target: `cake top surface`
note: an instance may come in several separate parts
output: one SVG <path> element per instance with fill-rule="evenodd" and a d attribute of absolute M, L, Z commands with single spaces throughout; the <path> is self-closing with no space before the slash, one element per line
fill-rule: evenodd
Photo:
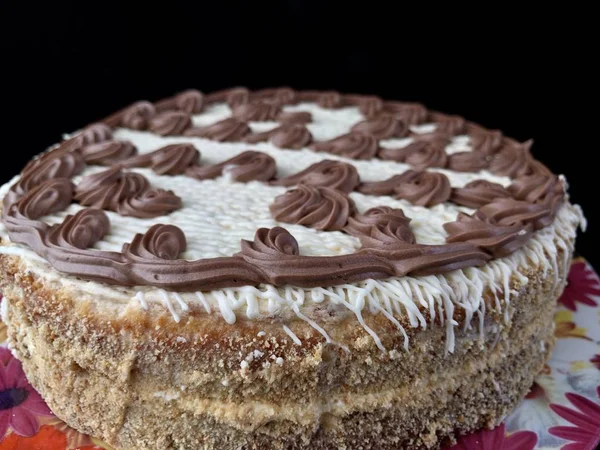
<path fill-rule="evenodd" d="M 501 260 L 527 245 L 535 234 L 552 224 L 566 197 L 565 182 L 530 155 L 531 141 L 521 143 L 458 117 L 430 111 L 419 104 L 382 100 L 378 97 L 302 91 L 282 88 L 251 92 L 241 87 L 205 95 L 192 89 L 157 103 L 138 102 L 72 135 L 28 164 L 18 177 L 2 187 L 2 231 L 8 238 L 1 248 L 3 253 L 18 253 L 32 260 L 41 258 L 67 277 L 103 285 L 131 287 L 135 292 L 194 292 L 205 301 L 206 295 L 229 295 L 232 289 L 281 292 L 293 288 L 319 298 L 319 290 L 352 285 L 360 290 L 367 283 L 440 275 Z"/>

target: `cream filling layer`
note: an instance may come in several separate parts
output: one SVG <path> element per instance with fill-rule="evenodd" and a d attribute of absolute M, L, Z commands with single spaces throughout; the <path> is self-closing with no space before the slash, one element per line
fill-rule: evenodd
<path fill-rule="evenodd" d="M 511 345 L 510 354 L 506 354 L 501 348 L 497 347 L 484 357 L 470 359 L 459 369 L 451 371 L 441 371 L 425 375 L 418 380 L 418 384 L 380 390 L 376 392 L 362 393 L 336 393 L 324 395 L 318 400 L 305 403 L 285 403 L 277 404 L 254 400 L 248 400 L 240 403 L 216 399 L 193 398 L 193 391 L 173 389 L 142 394 L 142 398 L 146 397 L 149 402 L 172 402 L 183 411 L 195 414 L 208 414 L 217 420 L 247 431 L 251 431 L 271 421 L 289 421 L 304 426 L 319 424 L 326 416 L 342 417 L 355 412 L 367 412 L 383 408 L 389 408 L 396 404 L 403 404 L 409 407 L 431 398 L 430 392 L 435 391 L 436 402 L 443 403 L 451 399 L 460 380 L 489 376 L 489 372 L 502 365 L 508 356 L 516 354 L 522 350 L 521 346 Z M 522 330 L 526 336 L 534 335 L 542 342 L 552 339 L 552 331 L 545 330 L 539 323 Z M 534 357 L 539 358 L 539 353 L 544 353 L 541 346 L 531 351 Z M 444 386 L 446 390 L 440 394 L 440 386 Z M 421 396 L 414 396 L 416 388 Z M 546 332 L 542 337 L 536 335 Z"/>

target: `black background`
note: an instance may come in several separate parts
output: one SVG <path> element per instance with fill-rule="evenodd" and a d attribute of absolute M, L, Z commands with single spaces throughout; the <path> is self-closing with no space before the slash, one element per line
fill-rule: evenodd
<path fill-rule="evenodd" d="M 286 1 L 270 2 L 171 2 L 133 4 L 126 2 L 16 2 L 0 1 L 0 48 L 2 56 L 2 139 L 0 183 L 17 173 L 30 157 L 59 140 L 62 133 L 77 129 L 139 99 L 153 101 L 190 87 L 206 92 L 236 85 L 258 88 L 286 85 L 299 89 L 326 89 L 378 95 L 385 98 L 421 102 L 430 108 L 461 115 L 520 140 L 534 139 L 533 153 L 555 172 L 564 174 L 569 182 L 572 201 L 581 204 L 590 223 L 590 230 L 579 238 L 578 251 L 599 266 L 594 237 L 598 215 L 596 201 L 600 173 L 596 167 L 597 112 L 585 106 L 593 104 L 598 91 L 591 82 L 594 51 L 591 36 L 586 36 L 585 10 L 572 17 L 568 10 L 553 11 L 547 6 L 529 16 L 521 10 L 496 9 L 481 11 L 452 4 L 446 11 L 428 2 L 426 11 L 409 11 L 405 3 L 345 3 Z"/>

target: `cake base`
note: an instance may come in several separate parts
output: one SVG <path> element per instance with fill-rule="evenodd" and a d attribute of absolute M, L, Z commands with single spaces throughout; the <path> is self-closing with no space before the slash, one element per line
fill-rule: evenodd
<path fill-rule="evenodd" d="M 362 327 L 349 318 L 338 318 L 336 341 L 348 344 L 349 353 L 332 344 L 325 344 L 316 331 L 304 323 L 289 325 L 302 340 L 302 346 L 295 345 L 279 326 L 265 321 L 239 322 L 233 328 L 207 315 L 176 325 L 163 316 L 141 318 L 144 312 L 129 312 L 119 318 L 44 285 L 30 273 L 22 270 L 16 257 L 0 256 L 0 283 L 5 296 L 9 342 L 30 381 L 60 418 L 80 431 L 99 437 L 119 449 L 359 449 L 432 449 L 453 441 L 457 435 L 498 424 L 524 397 L 550 354 L 554 343 L 552 319 L 556 300 L 563 287 L 567 267 L 559 267 L 559 283 L 555 283 L 553 274 L 528 273 L 529 283 L 511 295 L 511 301 L 501 312 L 490 298 L 484 298 L 488 306 L 482 341 L 479 330 L 456 327 L 456 346 L 453 354 L 444 355 L 445 328 L 439 327 L 411 330 L 409 351 L 403 349 L 403 340 L 381 315 L 364 317 L 368 325 L 377 331 L 389 353 L 382 353 Z M 256 348 L 279 355 L 285 363 L 239 363 Z M 258 340 L 256 330 L 264 330 L 267 337 Z"/>

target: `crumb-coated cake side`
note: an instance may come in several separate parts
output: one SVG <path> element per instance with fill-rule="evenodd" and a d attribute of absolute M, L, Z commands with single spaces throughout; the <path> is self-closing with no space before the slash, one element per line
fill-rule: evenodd
<path fill-rule="evenodd" d="M 31 382 L 59 417 L 80 431 L 97 436 L 119 449 L 435 449 L 466 432 L 498 424 L 523 398 L 552 351 L 554 305 L 564 286 L 578 226 L 585 223 L 580 209 L 567 201 L 566 182 L 530 156 L 530 143 L 520 143 L 457 117 L 429 111 L 420 105 L 331 92 L 298 92 L 285 88 L 253 92 L 238 88 L 207 95 L 191 90 L 156 103 L 139 102 L 71 136 L 36 159 L 0 191 L 3 200 L 0 233 L 0 289 L 5 297 L 1 314 L 8 327 L 8 342 Z"/>

